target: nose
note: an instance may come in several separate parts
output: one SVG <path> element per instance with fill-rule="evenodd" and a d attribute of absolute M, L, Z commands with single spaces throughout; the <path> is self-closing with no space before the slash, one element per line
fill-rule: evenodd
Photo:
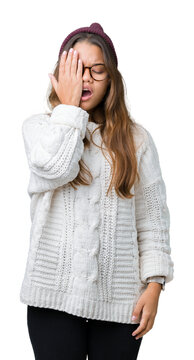
<path fill-rule="evenodd" d="M 88 68 L 83 68 L 83 75 L 82 76 L 84 81 L 87 82 L 88 78 L 90 80 L 92 80 L 92 78 L 90 74 L 90 69 Z"/>

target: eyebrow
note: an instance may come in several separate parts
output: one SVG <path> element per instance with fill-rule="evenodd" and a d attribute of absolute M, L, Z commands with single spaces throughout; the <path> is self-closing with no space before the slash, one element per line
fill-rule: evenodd
<path fill-rule="evenodd" d="M 99 61 L 99 62 L 94 63 L 90 66 L 98 65 L 96 64 L 101 64 L 106 65 L 104 63 Z"/>

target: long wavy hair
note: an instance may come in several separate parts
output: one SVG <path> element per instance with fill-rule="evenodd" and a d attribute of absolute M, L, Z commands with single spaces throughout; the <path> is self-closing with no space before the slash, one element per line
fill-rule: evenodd
<path fill-rule="evenodd" d="M 130 114 L 125 103 L 124 92 L 124 81 L 121 74 L 117 68 L 110 50 L 102 38 L 96 34 L 82 32 L 73 36 L 62 50 L 61 55 L 64 50 L 68 52 L 70 48 L 74 46 L 76 42 L 86 41 L 100 47 L 102 51 L 105 65 L 110 79 L 105 96 L 90 115 L 88 121 L 94 121 L 93 116 L 97 110 L 101 114 L 99 126 L 91 133 L 90 139 L 93 143 L 92 134 L 99 129 L 101 134 L 103 143 L 111 158 L 111 179 L 106 196 L 113 186 L 118 196 L 122 198 L 131 198 L 135 195 L 131 193 L 131 189 L 136 179 L 140 180 L 137 167 L 136 149 L 133 134 L 134 127 L 136 127 L 136 123 Z M 88 168 L 82 159 L 79 160 L 80 170 L 76 178 L 70 182 L 71 186 L 76 190 L 76 185 L 90 185 L 93 178 Z M 53 108 L 61 103 L 52 85 L 50 83 L 47 93 L 47 104 L 52 113 Z M 53 74 L 58 81 L 60 56 L 54 68 Z M 90 146 L 90 141 L 85 137 L 83 140 L 84 144 L 84 148 Z M 85 177 L 86 173 L 90 179 L 88 182 Z M 105 157 L 102 146 L 100 147 Z"/>

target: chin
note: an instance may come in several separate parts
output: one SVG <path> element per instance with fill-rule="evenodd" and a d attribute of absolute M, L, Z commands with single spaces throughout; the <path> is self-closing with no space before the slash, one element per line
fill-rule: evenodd
<path fill-rule="evenodd" d="M 82 101 L 84 102 L 80 102 L 80 107 L 84 109 L 85 110 L 89 110 L 87 111 L 91 110 L 95 109 L 93 108 L 97 106 L 95 105 L 89 104 L 89 102 L 85 101 L 86 102 Z"/>
<path fill-rule="evenodd" d="M 87 111 L 91 110 L 92 111 L 96 109 L 94 108 L 96 108 L 101 104 L 102 100 L 101 99 L 98 101 L 96 102 L 98 103 L 94 102 L 92 104 L 92 100 L 91 102 L 89 101 L 80 101 L 80 107 L 84 109 L 85 110 L 89 110 Z"/>

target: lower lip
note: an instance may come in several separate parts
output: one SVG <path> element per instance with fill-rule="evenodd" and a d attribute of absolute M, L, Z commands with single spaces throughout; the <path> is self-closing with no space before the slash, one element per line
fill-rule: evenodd
<path fill-rule="evenodd" d="M 82 101 L 86 101 L 90 99 L 91 98 L 93 94 L 90 94 L 90 95 L 83 97 L 82 95 L 81 99 Z"/>

